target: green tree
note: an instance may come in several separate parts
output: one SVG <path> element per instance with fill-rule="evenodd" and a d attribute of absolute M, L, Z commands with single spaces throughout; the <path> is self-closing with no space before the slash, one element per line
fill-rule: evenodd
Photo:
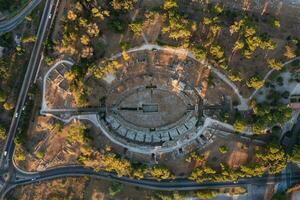
<path fill-rule="evenodd" d="M 210 50 L 210 54 L 215 58 L 218 60 L 219 60 L 224 57 L 224 52 L 220 45 L 217 45 L 215 44 L 211 46 Z"/>
<path fill-rule="evenodd" d="M 250 78 L 251 79 L 247 81 L 246 84 L 248 87 L 252 88 L 257 89 L 261 88 L 264 84 L 264 80 L 260 80 L 259 78 L 260 77 L 254 76 Z"/>
<path fill-rule="evenodd" d="M 177 3 L 175 2 L 177 1 L 171 0 L 165 0 L 163 5 L 163 9 L 166 10 L 170 10 L 178 7 Z"/>
<path fill-rule="evenodd" d="M 4 140 L 6 136 L 6 132 L 5 128 L 1 125 L 0 126 L 0 140 Z"/>
<path fill-rule="evenodd" d="M 196 192 L 196 196 L 200 199 L 206 199 L 204 200 L 208 199 L 211 199 L 215 197 L 219 194 L 221 193 L 217 190 L 200 190 Z"/>
<path fill-rule="evenodd" d="M 196 47 L 192 48 L 192 51 L 194 55 L 197 60 L 205 60 L 207 55 L 207 52 L 205 48 L 199 45 Z"/>
<path fill-rule="evenodd" d="M 238 119 L 234 122 L 233 126 L 235 130 L 239 132 L 243 132 L 247 127 L 247 124 L 244 120 Z"/>
<path fill-rule="evenodd" d="M 300 164 L 300 146 L 296 145 L 295 147 L 294 145 L 292 152 L 290 156 L 290 160 L 295 163 Z"/>
<path fill-rule="evenodd" d="M 224 10 L 222 5 L 218 3 L 216 4 L 212 7 L 212 12 L 217 15 L 221 14 L 223 11 Z"/>
<path fill-rule="evenodd" d="M 271 200 L 288 200 L 287 195 L 284 193 L 276 192 L 278 193 L 276 193 L 272 196 Z"/>
<path fill-rule="evenodd" d="M 110 196 L 114 196 L 121 192 L 122 192 L 123 188 L 123 184 L 116 182 L 112 182 L 111 186 L 109 188 L 109 194 Z"/>
<path fill-rule="evenodd" d="M 232 36 L 233 33 L 236 33 L 240 31 L 242 27 L 243 25 L 244 27 L 245 21 L 246 20 L 242 19 L 238 21 L 233 22 L 235 23 L 233 24 L 229 27 L 229 30 Z"/>
<path fill-rule="evenodd" d="M 280 26 L 280 21 L 278 19 L 274 19 L 272 23 L 273 27 L 279 29 L 281 25 Z"/>
<path fill-rule="evenodd" d="M 229 150 L 229 148 L 227 146 L 223 145 L 219 147 L 219 152 L 223 154 L 227 153 Z"/>
<path fill-rule="evenodd" d="M 0 89 L 0 103 L 4 103 L 6 101 L 7 97 L 7 96 L 4 91 Z"/>
<path fill-rule="evenodd" d="M 119 158 L 116 154 L 112 153 L 106 153 L 103 157 L 101 161 L 101 164 L 106 171 L 112 172 L 116 172 L 118 176 L 130 176 L 132 171 L 132 166 L 130 162 L 128 160 Z"/>
<path fill-rule="evenodd" d="M 135 4 L 138 1 L 136 0 L 111 0 L 110 3 L 113 9 L 117 11 L 126 11 L 126 12 L 131 10 L 133 9 Z"/>
<path fill-rule="evenodd" d="M 283 66 L 283 64 L 282 63 L 277 61 L 274 59 L 268 59 L 267 62 L 269 67 L 276 70 L 281 70 Z"/>
<path fill-rule="evenodd" d="M 139 36 L 140 35 L 142 34 L 143 28 L 143 23 L 141 22 L 136 22 L 138 21 L 134 22 L 133 22 L 129 24 L 129 28 L 134 34 L 135 35 Z"/>
<path fill-rule="evenodd" d="M 174 177 L 174 176 L 171 171 L 167 168 L 163 166 L 160 166 L 156 165 L 154 166 L 150 169 L 149 170 L 150 175 L 158 180 L 171 179 L 175 178 Z"/>

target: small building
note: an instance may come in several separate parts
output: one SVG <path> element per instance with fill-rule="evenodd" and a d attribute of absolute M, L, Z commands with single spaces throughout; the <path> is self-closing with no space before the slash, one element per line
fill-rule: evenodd
<path fill-rule="evenodd" d="M 289 99 L 289 104 L 291 108 L 296 110 L 300 110 L 300 84 L 297 84 L 293 90 L 290 94 Z"/>

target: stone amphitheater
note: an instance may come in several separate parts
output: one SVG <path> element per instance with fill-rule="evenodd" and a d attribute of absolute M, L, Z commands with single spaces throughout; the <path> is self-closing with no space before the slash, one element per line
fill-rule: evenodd
<path fill-rule="evenodd" d="M 100 81 L 105 90 L 105 102 L 97 108 L 76 108 L 69 106 L 63 108 L 63 105 L 48 107 L 47 96 L 65 96 L 68 90 L 66 85 L 63 90 L 57 82 L 57 78 L 65 84 L 65 80 L 61 80 L 65 71 L 69 70 L 70 66 L 68 63 L 59 64 L 48 71 L 44 79 L 44 101 L 42 107 L 42 114 L 51 115 L 65 122 L 69 122 L 74 119 L 89 120 L 105 135 L 113 142 L 123 147 L 130 152 L 140 153 L 149 155 L 154 154 L 169 153 L 175 151 L 182 154 L 189 151 L 192 145 L 198 148 L 212 142 L 214 137 L 211 127 L 212 122 L 203 115 L 203 102 L 202 97 L 205 92 L 206 81 L 210 69 L 202 63 L 200 63 L 183 54 L 177 54 L 173 52 L 155 49 L 134 51 L 129 53 L 130 59 L 126 61 L 120 55 L 113 58 L 123 65 L 121 68 L 112 74 L 109 74 Z M 73 105 L 71 103 L 65 102 L 64 105 Z M 57 73 L 56 66 L 62 73 Z M 202 74 L 196 74 L 199 70 Z M 61 69 L 64 65 L 66 69 Z M 56 86 L 53 86 L 54 81 Z"/>

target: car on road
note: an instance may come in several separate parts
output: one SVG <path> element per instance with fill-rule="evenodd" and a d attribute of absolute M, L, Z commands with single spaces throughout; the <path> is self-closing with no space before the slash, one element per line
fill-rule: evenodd
<path fill-rule="evenodd" d="M 18 118 L 19 114 L 17 113 L 15 113 L 15 118 Z"/>

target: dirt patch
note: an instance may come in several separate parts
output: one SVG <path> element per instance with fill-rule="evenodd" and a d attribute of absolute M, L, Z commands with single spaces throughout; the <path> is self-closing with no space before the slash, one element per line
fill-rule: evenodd
<path fill-rule="evenodd" d="M 84 198 L 85 188 L 90 179 L 83 177 L 81 178 L 68 178 L 53 180 L 36 184 L 27 185 L 19 187 L 18 187 L 11 192 L 10 192 L 9 196 L 21 200 L 29 200 L 33 199 L 37 200 L 52 199 L 82 199 Z"/>

